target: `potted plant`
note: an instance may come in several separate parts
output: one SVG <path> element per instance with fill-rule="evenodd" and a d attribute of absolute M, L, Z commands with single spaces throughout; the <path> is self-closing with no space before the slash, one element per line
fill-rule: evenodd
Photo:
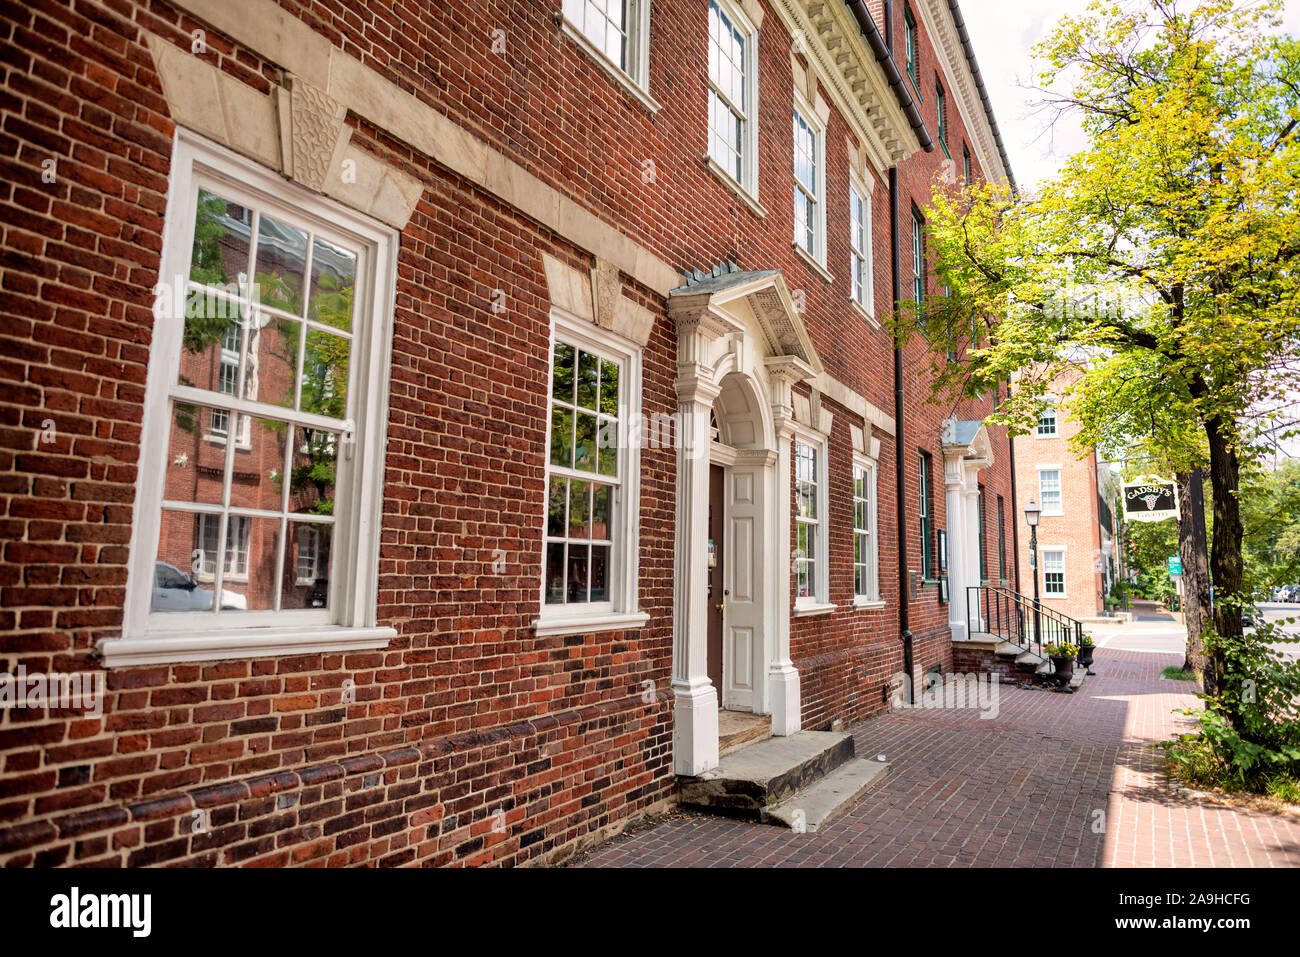
<path fill-rule="evenodd" d="M 1063 642 L 1059 644 L 1048 644 L 1045 649 L 1054 666 L 1053 677 L 1062 688 L 1068 685 L 1073 675 L 1074 662 L 1077 652 L 1076 646 L 1069 642 Z"/>
<path fill-rule="evenodd" d="M 1083 633 L 1080 638 L 1077 658 L 1078 662 L 1085 670 L 1086 674 L 1095 674 L 1091 669 L 1095 647 L 1091 634 Z"/>

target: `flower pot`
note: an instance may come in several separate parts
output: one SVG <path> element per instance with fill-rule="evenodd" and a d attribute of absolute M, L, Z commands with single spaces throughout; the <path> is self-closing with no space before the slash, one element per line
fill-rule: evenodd
<path fill-rule="evenodd" d="M 1080 647 L 1078 655 L 1078 662 L 1085 670 L 1085 674 L 1093 674 L 1091 667 L 1093 663 L 1093 657 L 1095 646 L 1091 645 L 1084 645 Z"/>
<path fill-rule="evenodd" d="M 1055 669 L 1053 677 L 1062 688 L 1068 685 L 1073 675 L 1074 665 L 1074 658 L 1066 656 L 1050 656 Z"/>

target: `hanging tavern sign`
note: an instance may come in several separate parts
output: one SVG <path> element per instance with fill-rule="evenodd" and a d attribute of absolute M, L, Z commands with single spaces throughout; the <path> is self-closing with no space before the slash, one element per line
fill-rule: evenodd
<path fill-rule="evenodd" d="M 1123 490 L 1124 511 L 1126 520 L 1133 521 L 1153 522 L 1179 518 L 1177 489 L 1175 482 L 1155 476 L 1141 476 L 1133 482 L 1125 484 Z"/>

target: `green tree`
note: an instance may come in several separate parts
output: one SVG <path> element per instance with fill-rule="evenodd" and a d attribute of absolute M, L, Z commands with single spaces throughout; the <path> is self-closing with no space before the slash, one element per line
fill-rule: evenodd
<path fill-rule="evenodd" d="M 1174 0 L 1149 0 L 1140 4 L 1094 3 L 1084 16 L 1064 20 L 1039 50 L 1048 63 L 1042 85 L 1069 87 L 1054 102 L 1079 116 L 1090 142 L 1038 196 L 1018 196 L 993 184 L 960 192 L 937 186 L 928 219 L 937 269 L 952 296 L 934 298 L 922 322 L 937 357 L 949 349 L 968 348 L 971 362 L 955 368 L 937 361 L 941 387 L 983 392 L 1027 369 L 998 419 L 1021 432 L 1035 419 L 1050 384 L 1069 367 L 1081 373 L 1067 395 L 1072 416 L 1083 425 L 1078 443 L 1112 449 L 1135 439 L 1184 474 L 1205 467 L 1212 487 L 1214 530 L 1211 567 L 1217 597 L 1213 629 L 1221 640 L 1207 660 L 1206 689 L 1245 680 L 1227 672 L 1231 649 L 1242 642 L 1241 607 L 1247 600 L 1240 505 L 1237 495 L 1243 464 L 1256 456 L 1253 410 L 1282 400 L 1297 384 L 1290 366 L 1300 337 L 1300 217 L 1295 199 L 1300 189 L 1300 45 L 1272 32 L 1280 20 L 1281 0 L 1240 6 L 1215 0 L 1191 8 Z M 1245 725 L 1237 694 L 1219 694 L 1224 715 L 1240 731 Z M 897 321 L 900 336 L 916 330 L 905 308 Z M 1105 290 L 1101 307 L 1092 294 Z"/>

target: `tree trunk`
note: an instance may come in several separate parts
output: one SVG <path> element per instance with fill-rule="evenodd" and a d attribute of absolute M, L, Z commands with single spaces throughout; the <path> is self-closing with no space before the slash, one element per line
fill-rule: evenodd
<path fill-rule="evenodd" d="M 1181 515 L 1178 526 L 1184 600 L 1184 616 L 1187 632 L 1187 640 L 1184 669 L 1203 676 L 1205 693 L 1214 694 L 1217 688 L 1212 671 L 1208 669 L 1202 642 L 1202 631 L 1211 622 L 1212 608 L 1204 507 L 1203 478 L 1204 470 L 1199 468 L 1188 472 L 1179 473 L 1177 478 L 1181 503 Z"/>
<path fill-rule="evenodd" d="M 1221 420 L 1217 416 L 1206 422 L 1210 456 L 1210 474 L 1213 496 L 1215 531 L 1211 556 L 1211 568 L 1215 589 L 1215 630 L 1220 638 L 1231 643 L 1240 643 L 1243 636 L 1241 616 L 1243 604 L 1250 597 L 1243 594 L 1244 570 L 1243 547 L 1243 529 L 1238 498 L 1240 469 L 1239 460 Z M 1220 693 L 1224 692 L 1227 675 L 1225 658 L 1221 650 L 1207 654 L 1207 686 L 1212 673 L 1214 686 Z M 1244 730 L 1239 702 L 1221 694 L 1219 701 L 1225 706 L 1227 715 L 1239 733 Z"/>

